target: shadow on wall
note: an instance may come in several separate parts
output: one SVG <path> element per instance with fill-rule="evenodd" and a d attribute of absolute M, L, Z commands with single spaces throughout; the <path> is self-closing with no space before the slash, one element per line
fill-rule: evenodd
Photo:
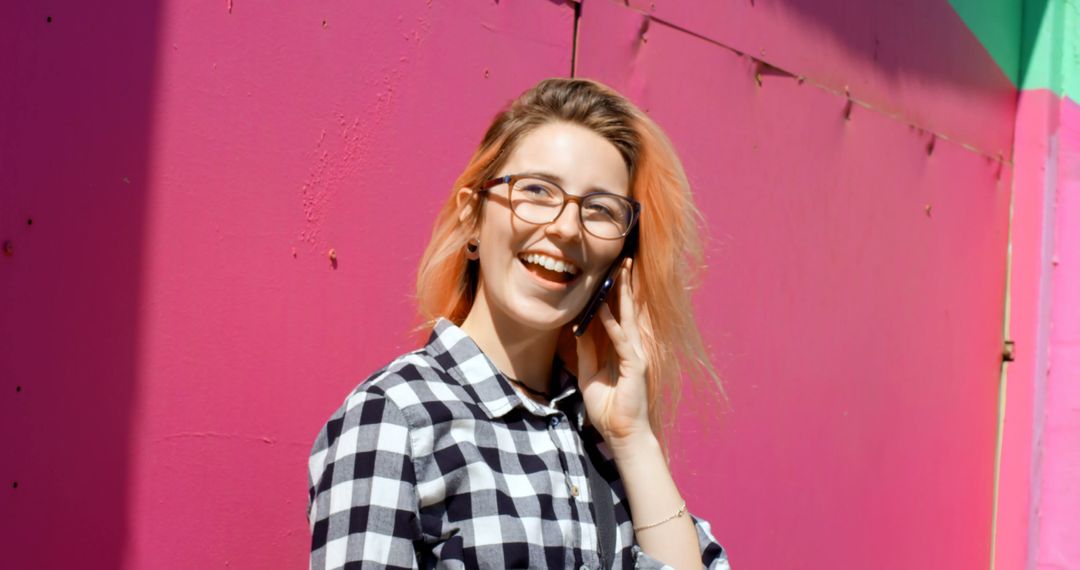
<path fill-rule="evenodd" d="M 0 296 L 3 300 L 0 341 L 0 432 L 4 433 L 1 551 L 5 568 L 121 568 L 130 524 L 127 520 L 131 427 L 136 403 L 143 238 L 146 212 L 159 5 L 143 0 L 121 0 L 105 6 L 76 0 L 7 3 L 0 27 L 0 73 L 6 85 L 0 94 L 0 237 L 7 249 L 0 257 Z"/>
<path fill-rule="evenodd" d="M 964 37 L 976 38 L 1013 84 L 1020 85 L 1033 53 L 1034 42 L 1050 0 L 916 0 L 905 2 L 824 2 L 818 0 L 778 0 L 799 13 L 800 22 L 828 32 L 836 42 L 845 45 L 849 52 L 894 75 L 914 73 L 952 83 L 974 87 L 984 86 L 985 76 L 972 66 L 971 50 L 980 48 L 975 42 L 964 46 Z"/>

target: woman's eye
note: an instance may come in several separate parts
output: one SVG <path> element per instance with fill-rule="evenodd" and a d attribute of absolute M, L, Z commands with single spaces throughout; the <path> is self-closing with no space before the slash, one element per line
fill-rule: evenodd
<path fill-rule="evenodd" d="M 551 195 L 551 191 L 546 187 L 542 185 L 538 184 L 528 184 L 518 188 L 522 191 L 527 194 L 538 196 L 546 196 Z"/>
<path fill-rule="evenodd" d="M 593 203 L 588 205 L 587 209 L 590 214 L 611 218 L 613 215 L 613 211 L 606 206 L 602 204 Z"/>

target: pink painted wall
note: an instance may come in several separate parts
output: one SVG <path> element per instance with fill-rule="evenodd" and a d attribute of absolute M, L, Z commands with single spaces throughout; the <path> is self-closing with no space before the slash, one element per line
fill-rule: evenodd
<path fill-rule="evenodd" d="M 1045 419 L 1042 428 L 1044 451 L 1041 459 L 1040 522 L 1038 568 L 1068 568 L 1080 565 L 1080 524 L 1076 521 L 1080 508 L 1080 426 L 1080 104 L 1063 97 L 1060 101 L 1060 125 L 1055 141 L 1058 147 L 1055 193 L 1054 252 L 1051 262 L 1053 276 L 1052 317 L 1048 341 L 1049 360 L 1046 374 Z"/>
<path fill-rule="evenodd" d="M 1033 430 L 1036 407 L 1041 408 L 1047 364 L 1043 348 L 1047 344 L 1050 306 L 1046 301 L 1053 235 L 1053 185 L 1048 183 L 1054 175 L 1046 169 L 1051 164 L 1052 140 L 1058 121 L 1056 97 L 1046 89 L 1021 92 L 1016 120 L 1014 198 L 1012 217 L 1009 337 L 1017 343 L 1016 360 L 1008 365 L 1005 394 L 1006 410 L 1003 427 L 996 557 L 1000 568 L 1030 568 L 1032 552 L 1029 542 L 1033 521 L 1030 511 L 1037 501 L 1032 494 L 1037 487 L 1033 460 L 1040 445 Z"/>
<path fill-rule="evenodd" d="M 541 77 L 570 74 L 574 51 L 574 5 L 561 2 L 406 2 L 368 8 L 345 2 L 268 7 L 239 0 L 132 2 L 107 10 L 61 0 L 49 4 L 7 3 L 0 19 L 0 72 L 18 87 L 0 91 L 0 240 L 11 240 L 11 255 L 0 256 L 0 366 L 4 469 L 0 566 L 121 568 L 302 567 L 307 557 L 305 456 L 321 423 L 360 378 L 414 344 L 410 284 L 435 211 L 497 108 Z M 655 2 L 655 18 L 621 2 L 590 0 L 582 6 L 577 39 L 577 74 L 608 81 L 653 113 L 681 150 L 708 223 L 710 269 L 698 300 L 700 316 L 727 383 L 730 403 L 717 424 L 687 424 L 676 441 L 676 473 L 695 511 L 710 518 L 736 566 L 745 568 L 986 567 L 989 557 L 994 441 L 1010 178 L 1009 148 L 1016 93 L 943 5 L 912 0 L 908 9 L 758 0 L 752 3 Z M 806 78 L 802 83 L 743 54 Z"/>
<path fill-rule="evenodd" d="M 999 541 L 1007 546 L 1000 549 L 999 568 L 1069 568 L 1080 564 L 1080 532 L 1075 515 L 1080 507 L 1080 494 L 1075 485 L 1080 472 L 1080 411 L 1080 297 L 1080 201 L 1080 105 L 1044 89 L 1022 92 L 1017 120 L 1015 200 L 1013 220 L 1010 335 L 1018 345 L 1017 360 L 1009 365 L 1001 482 Z"/>
<path fill-rule="evenodd" d="M 1 256 L 0 429 L 4 437 L 0 568 L 53 568 L 75 564 L 93 568 L 299 568 L 307 560 L 306 458 L 322 421 L 371 370 L 412 345 L 411 283 L 435 212 L 496 109 L 540 78 L 571 72 L 573 7 L 555 2 L 392 3 L 367 8 L 352 2 L 261 4 L 239 0 L 134 2 L 108 9 L 82 2 L 4 3 L 1 41 L 17 40 L 17 49 L 3 51 L 4 103 L 0 192 L 2 240 L 13 240 L 13 256 Z"/>
<path fill-rule="evenodd" d="M 993 156 L 1003 124 L 1012 121 L 1012 106 L 972 104 L 953 124 L 982 125 L 967 141 L 952 140 L 922 119 L 961 112 L 952 106 L 961 99 L 1006 100 L 1015 93 L 989 60 L 969 62 L 968 76 L 984 74 L 983 81 L 951 83 L 930 71 L 898 64 L 865 78 L 851 61 L 866 56 L 830 45 L 820 51 L 821 32 L 800 28 L 799 10 L 782 2 L 753 4 L 770 15 L 749 23 L 775 29 L 745 32 L 763 37 L 761 49 L 747 50 L 718 14 L 673 2 L 655 2 L 655 17 L 610 3 L 586 2 L 579 30 L 578 71 L 621 87 L 665 126 L 681 151 L 711 232 L 709 270 L 699 301 L 700 315 L 729 386 L 730 407 L 717 426 L 687 426 L 676 454 L 681 487 L 730 548 L 734 565 L 752 568 L 982 568 L 989 567 L 998 381 L 1003 317 L 1010 167 Z M 861 85 L 885 78 L 907 86 L 887 101 L 858 100 L 845 121 L 846 96 L 832 87 L 836 80 Z M 883 48 L 883 61 L 931 59 L 919 50 L 941 47 L 932 39 Z M 750 57 L 763 53 L 765 61 L 778 67 L 769 54 L 793 54 L 787 73 L 758 67 Z M 674 26 L 660 17 L 677 4 L 696 15 Z M 801 67 L 801 52 L 821 58 L 818 65 Z M 827 67 L 840 76 L 818 77 Z"/>
<path fill-rule="evenodd" d="M 129 518 L 129 493 L 136 481 L 131 443 L 137 434 L 133 414 L 146 379 L 139 372 L 141 348 L 147 340 L 142 322 L 146 300 L 147 218 L 154 132 L 159 10 L 157 3 L 121 0 L 108 11 L 84 2 L 0 2 L 0 197 L 0 240 L 9 244 L 8 254 L 0 254 L 0 463 L 0 567 L 15 569 L 65 567 L 120 568 L 126 539 L 143 522 Z"/>

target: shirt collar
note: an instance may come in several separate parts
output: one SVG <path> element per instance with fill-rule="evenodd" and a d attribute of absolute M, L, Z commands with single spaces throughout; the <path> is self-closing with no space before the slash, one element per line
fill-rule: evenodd
<path fill-rule="evenodd" d="M 551 415 L 557 412 L 553 407 L 578 393 L 576 379 L 565 367 L 557 356 L 553 366 L 553 374 L 558 374 L 558 394 L 547 407 L 520 395 L 510 382 L 496 367 L 467 333 L 446 318 L 439 318 L 435 324 L 424 350 L 456 380 L 472 392 L 478 403 L 492 419 L 501 417 L 520 405 L 536 415 Z"/>

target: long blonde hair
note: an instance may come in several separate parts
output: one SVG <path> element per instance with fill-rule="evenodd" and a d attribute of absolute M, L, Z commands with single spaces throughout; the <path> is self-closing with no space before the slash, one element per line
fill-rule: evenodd
<path fill-rule="evenodd" d="M 641 203 L 638 249 L 633 262 L 633 284 L 648 367 L 647 380 L 651 424 L 661 441 L 678 404 L 683 372 L 699 385 L 722 388 L 695 321 L 690 297 L 702 265 L 702 248 L 697 230 L 701 217 L 694 204 L 685 172 L 671 142 L 659 127 L 635 105 L 609 87 L 593 80 L 553 78 L 541 81 L 512 102 L 508 108 L 497 114 L 437 217 L 430 241 L 421 259 L 417 277 L 417 300 L 421 317 L 427 326 L 443 316 L 460 326 L 471 309 L 477 287 L 476 265 L 467 263 L 464 246 L 479 224 L 479 211 L 470 223 L 460 223 L 456 192 L 464 187 L 476 189 L 485 181 L 495 177 L 522 138 L 540 126 L 557 120 L 589 128 L 613 144 L 621 154 L 630 173 L 630 195 Z"/>

